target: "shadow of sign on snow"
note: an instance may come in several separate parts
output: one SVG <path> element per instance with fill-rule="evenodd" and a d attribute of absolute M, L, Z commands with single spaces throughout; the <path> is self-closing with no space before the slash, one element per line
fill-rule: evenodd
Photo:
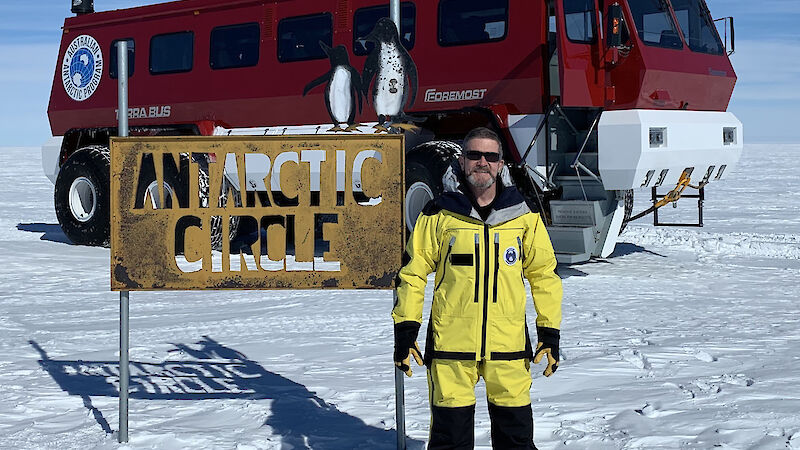
<path fill-rule="evenodd" d="M 20 223 L 16 225 L 17 230 L 34 233 L 42 233 L 41 240 L 50 241 L 60 243 L 72 244 L 68 237 L 64 234 L 59 224 L 33 223 Z"/>
<path fill-rule="evenodd" d="M 311 392 L 305 386 L 267 370 L 241 353 L 206 336 L 193 345 L 173 344 L 181 359 L 154 363 L 130 362 L 130 398 L 142 400 L 267 399 L 272 400 L 269 419 L 264 424 L 269 426 L 288 443 L 315 448 L 394 448 L 396 441 L 396 431 L 369 426 L 360 419 L 339 410 Z M 102 413 L 91 404 L 91 396 L 118 397 L 119 375 L 119 361 L 52 360 L 35 341 L 28 341 L 42 355 L 39 363 L 68 394 L 81 396 L 100 426 L 108 433 L 112 432 Z"/>

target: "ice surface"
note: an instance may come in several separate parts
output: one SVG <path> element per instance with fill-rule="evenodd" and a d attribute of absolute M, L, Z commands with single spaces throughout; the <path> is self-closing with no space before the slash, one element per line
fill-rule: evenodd
<path fill-rule="evenodd" d="M 1 148 L 0 159 L 0 448 L 381 449 L 395 448 L 390 293 L 361 291 L 187 292 L 135 292 L 131 294 L 131 359 L 130 444 L 120 447 L 113 432 L 118 429 L 118 294 L 109 291 L 109 249 L 71 246 L 57 224 L 53 210 L 52 186 L 42 173 L 38 148 Z M 630 225 L 612 257 L 560 269 L 565 289 L 561 369 L 546 379 L 536 367 L 532 394 L 538 448 L 611 449 L 800 448 L 800 225 L 800 178 L 795 173 L 800 145 L 748 145 L 740 167 L 707 188 L 704 229 L 652 228 L 645 218 Z M 424 369 L 406 381 L 407 430 L 411 449 L 424 447 L 429 420 Z M 475 438 L 478 448 L 489 448 L 489 422 L 480 386 Z M 647 190 L 637 192 L 636 211 L 647 207 Z"/>

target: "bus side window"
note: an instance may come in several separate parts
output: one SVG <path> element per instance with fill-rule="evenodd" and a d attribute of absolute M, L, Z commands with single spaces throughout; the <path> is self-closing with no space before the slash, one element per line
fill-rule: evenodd
<path fill-rule="evenodd" d="M 438 40 L 440 45 L 444 46 L 473 44 L 498 41 L 504 40 L 508 33 L 508 0 L 442 0 L 439 4 Z"/>
<path fill-rule="evenodd" d="M 194 32 L 187 31 L 157 35 L 152 37 L 150 43 L 150 55 L 149 70 L 152 75 L 185 72 L 191 71 L 193 66 L 193 52 Z"/>
<path fill-rule="evenodd" d="M 324 13 L 283 19 L 278 23 L 278 61 L 283 62 L 289 62 L 320 59 L 326 59 L 327 55 L 320 45 L 320 41 L 332 48 L 333 22 L 331 13 Z"/>
<path fill-rule="evenodd" d="M 248 67 L 257 65 L 259 58 L 260 28 L 257 22 L 216 27 L 212 30 L 210 40 L 210 65 L 213 70 L 243 67 Z"/>
<path fill-rule="evenodd" d="M 372 30 L 377 22 L 380 18 L 389 16 L 389 6 L 384 6 L 366 7 L 357 10 L 354 15 L 353 42 L 353 53 L 360 56 L 369 54 L 374 47 L 374 43 L 364 41 L 360 39 L 368 35 Z M 411 50 L 414 46 L 416 10 L 415 5 L 410 2 L 401 2 L 401 41 L 406 50 Z"/>
<path fill-rule="evenodd" d="M 578 43 L 594 43 L 596 34 L 595 13 L 594 0 L 564 0 L 564 11 L 567 37 L 570 41 Z"/>
<path fill-rule="evenodd" d="M 128 57 L 128 78 L 132 77 L 134 73 L 135 61 L 135 43 L 133 38 L 128 38 L 124 39 L 119 39 L 112 41 L 110 52 L 109 65 L 109 76 L 113 79 L 117 79 L 118 75 L 118 51 L 116 45 L 119 41 L 127 41 L 128 51 L 127 49 Z"/>

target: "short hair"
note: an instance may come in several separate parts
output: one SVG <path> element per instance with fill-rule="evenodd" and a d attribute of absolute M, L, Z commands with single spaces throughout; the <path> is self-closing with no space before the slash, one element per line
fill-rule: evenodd
<path fill-rule="evenodd" d="M 499 152 L 502 158 L 503 152 L 503 145 L 501 140 L 498 134 L 494 131 L 486 127 L 478 127 L 469 131 L 465 137 L 463 141 L 463 147 L 466 147 L 466 143 L 472 139 L 478 138 L 489 139 L 494 141 L 498 144 Z"/>

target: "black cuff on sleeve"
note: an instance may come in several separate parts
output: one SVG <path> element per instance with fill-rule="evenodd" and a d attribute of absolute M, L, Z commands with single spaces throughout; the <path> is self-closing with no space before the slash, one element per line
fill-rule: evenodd
<path fill-rule="evenodd" d="M 554 328 L 542 327 L 537 327 L 537 331 L 538 341 L 543 343 L 547 345 L 558 347 L 560 339 L 560 330 Z"/>
<path fill-rule="evenodd" d="M 420 323 L 413 321 L 405 321 L 394 325 L 394 337 L 395 341 L 394 358 L 395 361 L 403 361 L 408 355 L 408 350 L 413 347 L 415 341 L 416 341 L 418 333 L 420 327 Z"/>

